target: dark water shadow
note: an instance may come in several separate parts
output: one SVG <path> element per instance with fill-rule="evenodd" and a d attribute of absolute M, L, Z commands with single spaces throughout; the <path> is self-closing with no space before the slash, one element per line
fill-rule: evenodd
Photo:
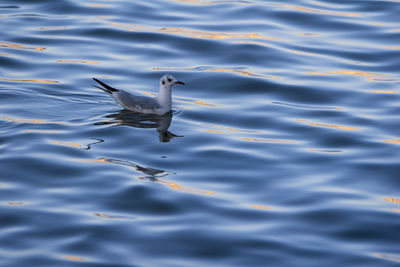
<path fill-rule="evenodd" d="M 124 125 L 133 127 L 138 128 L 155 128 L 159 134 L 159 142 L 169 142 L 172 138 L 177 137 L 183 137 L 174 134 L 167 129 L 170 127 L 172 121 L 173 113 L 171 112 L 167 113 L 163 115 L 143 114 L 137 113 L 124 109 L 118 113 L 106 115 L 105 117 L 111 119 L 109 120 L 95 123 L 95 125 Z"/>

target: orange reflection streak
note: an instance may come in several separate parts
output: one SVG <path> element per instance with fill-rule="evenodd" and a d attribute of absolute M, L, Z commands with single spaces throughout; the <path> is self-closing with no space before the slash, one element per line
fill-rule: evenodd
<path fill-rule="evenodd" d="M 396 139 L 398 140 L 384 140 L 385 143 L 400 144 L 400 139 Z"/>
<path fill-rule="evenodd" d="M 51 26 L 49 27 L 44 27 L 38 28 L 41 30 L 64 30 L 68 28 L 65 26 Z"/>
<path fill-rule="evenodd" d="M 4 42 L 0 41 L 0 47 L 16 49 L 30 50 L 33 51 L 42 51 L 46 49 L 47 48 L 41 47 L 31 47 L 19 44 L 11 43 L 8 42 Z"/>
<path fill-rule="evenodd" d="M 281 4 L 281 7 L 294 10 L 308 13 L 312 13 L 328 15 L 340 16 L 351 17 L 358 17 L 362 15 L 355 13 L 339 12 L 313 8 L 309 8 L 298 6 L 287 4 Z"/>
<path fill-rule="evenodd" d="M 207 103 L 203 101 L 199 100 L 190 101 L 186 100 L 175 100 L 178 102 L 192 104 L 194 104 L 207 107 L 218 107 L 218 105 Z"/>
<path fill-rule="evenodd" d="M 313 122 L 309 122 L 308 125 L 320 127 L 329 128 L 337 129 L 342 130 L 358 130 L 357 128 L 353 127 L 337 125 L 333 124 L 317 123 Z M 302 119 L 296 119 L 296 121 L 302 122 L 306 122 L 306 120 Z"/>
<path fill-rule="evenodd" d="M 188 36 L 193 38 L 208 39 L 255 39 L 272 40 L 276 41 L 281 39 L 278 38 L 265 36 L 255 33 L 235 33 L 213 32 L 201 31 L 182 28 L 160 28 L 150 27 L 142 25 L 138 25 L 126 24 L 114 22 L 107 22 L 111 25 L 115 26 L 124 27 L 126 31 L 141 32 L 148 32 L 167 33 L 179 35 Z"/>
<path fill-rule="evenodd" d="M 57 130 L 43 130 L 37 129 L 33 129 L 31 130 L 24 130 L 24 132 L 29 133 L 61 133 L 61 131 Z"/>
<path fill-rule="evenodd" d="M 364 72 L 348 70 L 342 70 L 333 72 L 335 74 L 344 74 L 348 75 L 363 76 L 387 76 L 387 74 L 377 73 Z"/>
<path fill-rule="evenodd" d="M 386 49 L 390 49 L 399 50 L 400 48 L 400 46 L 387 46 L 383 47 Z"/>
<path fill-rule="evenodd" d="M 7 202 L 7 204 L 13 206 L 18 206 L 23 205 L 26 203 L 19 201 L 14 201 L 10 202 Z"/>
<path fill-rule="evenodd" d="M 250 205 L 251 208 L 255 209 L 266 210 L 270 210 L 271 208 L 267 206 L 262 205 L 258 205 L 254 204 L 255 205 Z"/>
<path fill-rule="evenodd" d="M 329 128 L 331 128 L 343 130 L 357 130 L 357 128 L 345 126 L 330 124 L 316 123 L 310 122 L 309 125 L 314 126 Z"/>
<path fill-rule="evenodd" d="M 89 6 L 96 7 L 107 7 L 107 5 L 105 4 L 89 4 Z"/>
<path fill-rule="evenodd" d="M 224 131 L 218 130 L 206 130 L 206 132 L 215 133 L 226 133 Z"/>
<path fill-rule="evenodd" d="M 214 195 L 215 193 L 213 192 L 187 187 L 182 186 L 176 183 L 169 180 L 163 179 L 157 179 L 155 182 L 165 185 L 174 190 L 188 193 L 204 195 Z"/>
<path fill-rule="evenodd" d="M 376 76 L 387 76 L 387 74 L 379 73 L 363 72 L 359 71 L 347 70 L 338 70 L 340 71 L 329 72 L 323 73 L 325 72 L 310 72 L 305 74 L 312 75 L 324 75 L 341 74 L 348 75 L 363 76 L 367 77 Z"/>
<path fill-rule="evenodd" d="M 152 97 L 156 97 L 157 95 L 157 94 L 149 92 L 144 92 L 144 94 Z"/>
<path fill-rule="evenodd" d="M 84 261 L 86 260 L 82 257 L 74 256 L 65 256 L 64 258 L 68 260 L 75 261 Z"/>
<path fill-rule="evenodd" d="M 384 198 L 384 200 L 390 202 L 400 204 L 400 199 L 393 198 L 387 197 L 388 198 Z"/>
<path fill-rule="evenodd" d="M 280 79 L 280 77 L 274 76 L 265 75 L 261 74 L 252 73 L 248 71 L 246 71 L 242 69 L 231 69 L 217 68 L 215 69 L 208 69 L 203 71 L 207 71 L 224 72 L 231 72 L 240 74 L 245 76 L 256 77 L 264 78 L 269 79 Z"/>
<path fill-rule="evenodd" d="M 391 94 L 395 94 L 399 92 L 392 90 L 371 90 L 371 92 L 376 93 Z"/>
<path fill-rule="evenodd" d="M 68 123 L 61 121 L 47 121 L 36 119 L 27 119 L 17 118 L 13 118 L 2 116 L 0 116 L 0 120 L 8 121 L 13 122 L 20 123 L 37 124 L 68 124 Z"/>
<path fill-rule="evenodd" d="M 0 53 L 0 56 L 11 57 L 12 57 L 12 55 L 3 53 Z"/>
<path fill-rule="evenodd" d="M 48 141 L 52 144 L 64 146 L 79 148 L 82 148 L 82 146 L 78 144 L 73 142 L 57 141 Z"/>
<path fill-rule="evenodd" d="M 256 33 L 222 33 L 224 32 L 217 33 L 202 31 L 193 30 L 182 28 L 163 28 L 157 31 L 161 32 L 165 32 L 174 33 L 180 35 L 184 35 L 195 38 L 208 39 L 253 39 L 274 40 L 276 41 L 280 39 L 279 38 L 269 37 L 260 35 Z"/>
<path fill-rule="evenodd" d="M 4 78 L 0 78 L 0 81 L 4 81 L 19 82 L 25 82 L 42 83 L 48 83 L 50 84 L 59 83 L 59 81 L 43 80 L 37 80 L 21 79 L 12 79 Z"/>
<path fill-rule="evenodd" d="M 152 69 L 155 70 L 163 70 L 184 71 L 205 72 L 230 72 L 246 76 L 258 78 L 273 79 L 280 79 L 280 77 L 254 73 L 238 68 L 233 69 L 219 68 L 162 68 L 156 67 Z"/>
<path fill-rule="evenodd" d="M 238 138 L 241 140 L 246 141 L 259 142 L 276 143 L 297 143 L 296 141 L 286 140 L 270 139 L 254 138 Z"/>
<path fill-rule="evenodd" d="M 77 60 L 58 60 L 55 62 L 62 63 L 69 63 L 84 64 L 99 64 L 99 62 L 95 61 L 78 60 Z"/>
<path fill-rule="evenodd" d="M 389 260 L 400 263 L 400 256 L 396 255 L 390 254 L 374 253 L 376 254 L 373 254 L 373 256 L 384 259 Z"/>
<path fill-rule="evenodd" d="M 373 82 L 400 82 L 400 79 L 396 78 L 391 78 L 393 79 L 387 78 L 369 78 L 366 80 Z"/>

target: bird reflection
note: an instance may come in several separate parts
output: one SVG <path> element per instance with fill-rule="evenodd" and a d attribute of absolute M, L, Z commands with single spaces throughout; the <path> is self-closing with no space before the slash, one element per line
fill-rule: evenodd
<path fill-rule="evenodd" d="M 183 137 L 174 134 L 167 130 L 170 126 L 173 116 L 172 112 L 167 113 L 163 115 L 153 115 L 139 114 L 125 109 L 118 112 L 120 113 L 106 115 L 106 118 L 110 118 L 111 120 L 95 123 L 95 125 L 103 125 L 110 124 L 121 125 L 125 125 L 137 128 L 155 128 L 159 134 L 159 142 L 169 142 L 172 138 L 177 137 Z"/>
<path fill-rule="evenodd" d="M 166 171 L 148 167 L 144 167 L 134 163 L 128 161 L 115 159 L 103 158 L 99 160 L 103 161 L 101 162 L 111 163 L 126 166 L 131 167 L 137 171 L 142 173 L 146 176 L 139 177 L 139 179 L 147 180 L 155 182 L 160 182 L 159 178 L 167 176 L 172 174 Z"/>

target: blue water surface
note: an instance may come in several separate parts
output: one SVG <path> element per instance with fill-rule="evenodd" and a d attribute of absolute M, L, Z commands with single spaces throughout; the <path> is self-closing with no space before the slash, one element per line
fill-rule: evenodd
<path fill-rule="evenodd" d="M 89 1 L 67 0 L 2 0 L 0 7 L 0 266 L 221 266 L 398 266 L 400 262 L 399 242 L 400 238 L 400 2 L 396 0 L 290 1 L 154 0 L 150 1 L 104 0 Z M 173 114 L 164 116 L 140 115 L 123 110 L 107 95 L 93 86 L 93 76 L 115 87 L 142 94 L 153 95 L 157 93 L 160 76 L 170 73 L 187 84 L 173 88 Z"/>

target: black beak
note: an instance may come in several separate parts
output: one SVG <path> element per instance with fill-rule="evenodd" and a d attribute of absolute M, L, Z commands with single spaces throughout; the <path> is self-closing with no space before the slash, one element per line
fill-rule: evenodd
<path fill-rule="evenodd" d="M 184 83 L 180 81 L 176 81 L 175 84 L 179 84 L 184 85 Z"/>

